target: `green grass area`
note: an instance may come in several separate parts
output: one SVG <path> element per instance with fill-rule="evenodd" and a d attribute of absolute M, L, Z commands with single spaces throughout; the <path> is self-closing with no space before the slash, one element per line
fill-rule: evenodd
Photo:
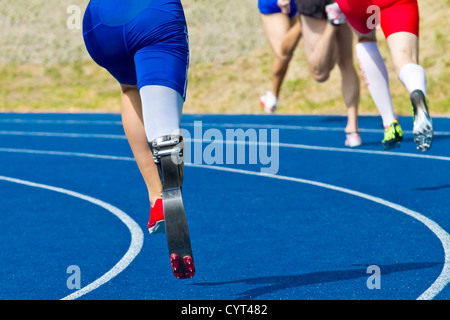
<path fill-rule="evenodd" d="M 113 78 L 89 58 L 83 44 L 81 30 L 68 30 L 66 26 L 66 10 L 68 5 L 79 5 L 83 11 L 87 2 L 80 0 L 32 0 L 0 3 L 0 51 L 4 53 L 0 57 L 0 111 L 27 112 L 120 112 L 120 97 L 119 86 Z M 191 58 L 187 99 L 184 111 L 188 113 L 263 113 L 258 101 L 261 95 L 270 88 L 270 72 L 273 55 L 266 42 L 256 4 L 251 1 L 232 0 L 215 2 L 214 6 L 209 5 L 207 0 L 183 1 L 190 35 Z M 420 0 L 421 14 L 420 62 L 427 70 L 428 94 L 432 114 L 450 114 L 450 56 L 450 21 L 445 17 L 450 8 L 450 0 Z M 310 76 L 300 41 L 283 85 L 277 112 L 283 114 L 346 114 L 342 98 L 339 72 L 336 67 L 327 83 L 316 83 Z M 407 91 L 394 74 L 389 52 L 381 32 L 378 36 L 380 50 L 387 64 L 395 110 L 399 115 L 410 115 L 411 109 Z M 355 65 L 361 80 L 360 114 L 378 114 L 355 60 Z"/>
<path fill-rule="evenodd" d="M 42 66 L 5 65 L 0 68 L 0 111 L 31 112 L 95 112 L 120 112 L 120 100 L 119 87 L 108 74 L 89 61 L 82 63 L 78 62 L 59 64 L 46 67 Z"/>
<path fill-rule="evenodd" d="M 106 71 L 89 60 L 46 66 L 37 66 L 9 64 L 0 67 L 0 111 L 30 112 L 120 112 L 120 94 L 118 84 Z M 203 62 L 191 66 L 189 72 L 187 100 L 185 106 L 185 113 L 263 113 L 257 100 L 270 86 L 270 66 L 272 57 L 269 48 L 261 48 L 244 57 L 240 57 L 232 62 L 216 63 Z M 333 71 L 329 80 L 324 83 L 316 83 L 311 79 L 301 48 L 293 60 L 282 89 L 278 113 L 287 114 L 345 114 L 345 108 L 341 95 L 340 78 L 338 69 Z M 450 62 L 435 62 L 427 66 L 432 69 L 438 65 L 442 72 L 429 72 L 428 81 L 429 98 L 432 114 L 450 114 L 449 86 L 450 82 Z M 397 113 L 408 116 L 411 111 L 407 91 L 392 72 L 390 71 L 392 96 Z M 376 114 L 377 110 L 361 76 L 361 91 L 360 114 Z"/>

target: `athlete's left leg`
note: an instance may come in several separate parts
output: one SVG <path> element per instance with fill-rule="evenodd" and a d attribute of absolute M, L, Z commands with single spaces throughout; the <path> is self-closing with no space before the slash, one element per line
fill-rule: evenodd
<path fill-rule="evenodd" d="M 375 104 L 380 113 L 385 130 L 384 137 L 382 144 L 385 150 L 398 146 L 403 137 L 403 133 L 399 123 L 398 118 L 394 111 L 389 84 L 388 72 L 383 58 L 379 50 L 376 37 L 376 29 L 367 34 L 362 34 L 355 30 L 358 39 L 358 43 L 355 47 L 356 53 L 360 67 L 370 93 Z"/>
<path fill-rule="evenodd" d="M 157 200 L 161 197 L 162 185 L 159 176 L 156 164 L 154 163 L 152 153 L 149 147 L 144 126 L 143 118 L 141 97 L 137 86 L 125 85 L 121 84 L 122 105 L 121 110 L 123 127 L 128 141 L 140 171 L 146 184 L 151 205 L 154 206 Z"/>
<path fill-rule="evenodd" d="M 387 128 L 391 123 L 397 119 L 397 115 L 395 114 L 390 91 L 388 72 L 383 57 L 382 57 L 377 44 L 376 34 L 376 30 L 374 30 L 368 34 L 362 34 L 354 30 L 358 38 L 358 43 L 355 47 L 356 53 L 361 70 L 372 98 L 381 115 L 384 127 Z"/>
<path fill-rule="evenodd" d="M 281 87 L 285 77 L 294 51 L 300 39 L 302 31 L 300 23 L 296 17 L 292 18 L 285 14 L 281 13 L 274 13 L 272 14 L 262 14 L 261 17 L 263 26 L 268 42 L 271 47 L 274 54 L 274 58 L 271 69 L 271 76 L 272 86 L 271 90 L 262 97 L 260 103 L 264 107 L 266 112 L 270 113 L 275 111 L 281 91 Z"/>
<path fill-rule="evenodd" d="M 353 53 L 353 43 L 352 39 L 353 35 L 351 28 L 346 24 L 340 26 L 336 36 L 338 46 L 338 51 L 339 55 L 337 63 L 341 72 L 342 86 L 342 93 L 347 110 L 347 125 L 345 131 L 350 142 L 352 135 L 359 137 L 358 114 L 358 109 L 360 97 L 360 82 L 354 66 Z"/>

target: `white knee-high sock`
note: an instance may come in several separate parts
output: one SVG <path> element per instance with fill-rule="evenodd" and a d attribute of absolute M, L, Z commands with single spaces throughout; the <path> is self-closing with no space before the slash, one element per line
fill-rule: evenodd
<path fill-rule="evenodd" d="M 405 86 L 410 93 L 415 90 L 421 90 L 426 97 L 427 94 L 426 73 L 423 67 L 417 64 L 411 63 L 407 63 L 409 64 L 404 65 L 400 71 L 399 77 L 401 81 Z"/>
<path fill-rule="evenodd" d="M 150 86 L 145 86 L 140 89 L 143 117 L 147 140 L 150 142 L 163 135 L 181 135 L 182 133 L 180 126 L 184 101 L 181 95 L 173 89 L 163 86 L 152 85 Z"/>
<path fill-rule="evenodd" d="M 365 43 L 360 43 L 355 46 L 356 52 L 360 67 L 366 81 L 370 93 L 375 104 L 379 111 L 383 121 L 383 125 L 386 127 L 397 118 L 393 108 L 389 84 L 388 72 L 376 42 L 363 42 Z"/>

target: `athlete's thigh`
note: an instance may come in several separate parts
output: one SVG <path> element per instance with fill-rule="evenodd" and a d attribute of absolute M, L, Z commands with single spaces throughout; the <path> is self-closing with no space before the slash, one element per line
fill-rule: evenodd
<path fill-rule="evenodd" d="M 395 33 L 400 32 L 406 32 L 411 33 L 417 36 L 419 35 L 419 10 L 417 0 L 373 0 L 375 4 L 379 5 L 381 9 L 380 18 L 380 24 L 386 38 Z"/>
<path fill-rule="evenodd" d="M 340 64 L 351 65 L 353 68 L 353 37 L 354 35 L 351 28 L 348 24 L 343 24 L 345 25 L 340 26 L 340 29 L 336 36 L 338 52 L 338 63 Z"/>
<path fill-rule="evenodd" d="M 287 15 L 280 13 L 275 13 L 273 14 L 262 14 L 261 17 L 264 30 L 268 41 L 272 49 L 276 55 L 281 56 L 281 45 L 284 37 L 288 32 L 291 26 L 291 19 Z"/>
<path fill-rule="evenodd" d="M 325 6 L 335 1 L 333 0 L 296 0 L 297 7 L 301 18 L 302 26 L 302 35 L 304 44 L 305 54 L 310 57 L 317 43 L 320 39 L 327 25 L 327 16 L 325 10 Z"/>
<path fill-rule="evenodd" d="M 327 21 L 323 19 L 318 19 L 307 16 L 301 15 L 302 30 L 302 34 L 304 46 L 305 54 L 309 58 L 312 54 L 316 45 L 320 39 L 327 25 Z"/>

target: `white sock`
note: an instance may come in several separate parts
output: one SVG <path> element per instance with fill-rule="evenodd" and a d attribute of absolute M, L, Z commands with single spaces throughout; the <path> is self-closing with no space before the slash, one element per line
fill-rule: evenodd
<path fill-rule="evenodd" d="M 426 74 L 424 68 L 419 65 L 412 63 L 404 65 L 400 72 L 399 77 L 401 81 L 405 86 L 410 93 L 415 90 L 421 90 L 425 96 L 427 95 Z"/>
<path fill-rule="evenodd" d="M 370 93 L 375 104 L 379 111 L 383 121 L 383 124 L 386 128 L 392 121 L 396 120 L 397 117 L 393 109 L 393 105 L 389 85 L 388 72 L 376 42 L 366 42 L 362 43 L 359 43 L 355 46 L 356 52 L 360 67 L 366 81 Z"/>
<path fill-rule="evenodd" d="M 173 89 L 163 86 L 150 85 L 152 86 L 145 86 L 140 89 L 143 117 L 147 140 L 150 142 L 163 135 L 181 135 L 182 133 L 180 125 L 184 101 L 181 95 Z"/>

